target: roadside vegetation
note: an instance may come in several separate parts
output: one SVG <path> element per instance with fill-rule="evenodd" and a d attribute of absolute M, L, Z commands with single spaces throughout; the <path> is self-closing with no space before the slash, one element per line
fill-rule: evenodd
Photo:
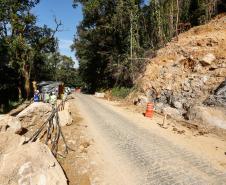
<path fill-rule="evenodd" d="M 130 92 L 132 92 L 132 88 L 120 87 L 114 87 L 113 89 L 112 87 L 111 94 L 112 96 L 117 98 L 121 98 L 122 99 L 129 95 Z"/>

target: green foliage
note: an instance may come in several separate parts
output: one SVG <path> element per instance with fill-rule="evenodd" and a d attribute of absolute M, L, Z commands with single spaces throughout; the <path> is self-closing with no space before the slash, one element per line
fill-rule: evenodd
<path fill-rule="evenodd" d="M 56 73 L 56 78 L 59 82 L 60 81 L 64 82 L 66 86 L 72 86 L 77 87 L 82 86 L 81 80 L 79 79 L 78 70 L 74 68 L 74 62 L 71 57 L 69 57 L 62 55 L 64 56 L 60 56 L 60 58 L 59 62 L 57 66 Z"/>
<path fill-rule="evenodd" d="M 0 88 L 0 106 L 5 105 L 5 107 L 11 107 L 10 102 L 17 102 L 21 98 L 29 98 L 31 91 L 30 85 L 32 80 L 39 80 L 42 75 L 46 72 L 43 66 L 45 63 L 46 56 L 48 53 L 52 53 L 56 51 L 57 47 L 57 41 L 54 36 L 56 30 L 51 29 L 46 26 L 40 27 L 36 25 L 36 17 L 31 13 L 31 9 L 36 6 L 39 2 L 39 0 L 0 0 L 0 70 L 1 74 L 0 83 L 1 83 Z"/>
<path fill-rule="evenodd" d="M 138 58 L 154 57 L 153 52 L 151 56 L 144 51 L 149 50 L 154 51 L 162 47 L 180 32 L 186 31 L 189 27 L 207 22 L 217 13 L 217 6 L 220 1 L 214 0 L 169 0 L 165 1 L 157 0 L 150 0 L 149 5 L 145 5 L 143 0 L 81 0 L 74 0 L 73 4 L 75 8 L 79 3 L 83 8 L 83 20 L 77 28 L 77 36 L 72 47 L 75 51 L 80 63 L 79 72 L 83 80 L 92 92 L 101 88 L 110 88 L 116 86 L 122 86 L 129 87 L 133 86 L 136 79 L 141 72 L 145 69 L 146 61 Z"/>
<path fill-rule="evenodd" d="M 45 71 L 39 75 L 42 75 L 40 76 L 39 77 L 39 81 L 44 80 L 56 81 L 60 81 L 64 82 L 66 86 L 72 86 L 79 87 L 83 86 L 83 83 L 80 77 L 79 76 L 78 69 L 74 68 L 74 62 L 71 57 L 66 56 L 64 55 L 60 55 L 59 51 L 45 56 L 45 61 L 42 67 L 41 71 Z"/>
<path fill-rule="evenodd" d="M 112 95 L 113 97 L 122 98 L 120 99 L 127 97 L 128 96 L 131 91 L 132 93 L 132 89 L 131 88 L 121 87 L 115 87 L 113 88 L 112 89 Z"/>

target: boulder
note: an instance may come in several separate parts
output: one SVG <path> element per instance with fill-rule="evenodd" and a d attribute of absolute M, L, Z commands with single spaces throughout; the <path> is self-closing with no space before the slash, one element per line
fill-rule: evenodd
<path fill-rule="evenodd" d="M 20 133 L 22 130 L 21 123 L 18 118 L 12 116 L 6 115 L 0 115 L 0 132 L 3 132 L 8 131 L 6 132 Z"/>
<path fill-rule="evenodd" d="M 25 139 L 19 135 L 8 133 L 0 133 L 0 184 L 5 185 L 50 185 L 54 185 L 58 184 L 63 185 L 67 185 L 67 180 L 62 169 L 57 161 L 52 154 L 48 147 L 40 142 L 30 143 L 23 145 L 22 144 Z"/>
<path fill-rule="evenodd" d="M 214 93 L 216 95 L 221 96 L 219 95 L 226 97 L 226 80 L 222 82 L 217 88 Z"/>
<path fill-rule="evenodd" d="M 199 106 L 194 106 L 189 110 L 187 114 L 190 121 L 191 120 L 195 120 L 207 125 L 214 126 L 220 128 L 226 129 L 226 110 L 218 108 Z"/>
<path fill-rule="evenodd" d="M 35 102 L 33 103 L 21 112 L 16 116 L 21 122 L 22 123 L 22 127 L 27 128 L 31 126 L 39 125 L 46 121 L 50 115 L 52 110 L 52 108 L 50 104 L 46 103 L 39 102 Z"/>
<path fill-rule="evenodd" d="M 69 114 L 68 110 L 64 109 L 66 110 L 60 111 L 58 112 L 59 118 L 59 122 L 61 126 L 67 126 L 71 125 L 73 120 L 70 113 Z"/>
<path fill-rule="evenodd" d="M 200 61 L 203 66 L 209 65 L 213 64 L 211 63 L 214 62 L 216 59 L 215 55 L 211 53 L 209 53 L 203 57 Z"/>
<path fill-rule="evenodd" d="M 214 90 L 214 94 L 210 95 L 203 103 L 206 105 L 213 106 L 219 106 L 226 107 L 226 80 L 224 81 Z"/>
<path fill-rule="evenodd" d="M 166 107 L 162 109 L 162 111 L 164 115 L 168 115 L 173 118 L 178 119 L 182 119 L 182 116 L 180 111 L 174 108 L 170 107 Z"/>

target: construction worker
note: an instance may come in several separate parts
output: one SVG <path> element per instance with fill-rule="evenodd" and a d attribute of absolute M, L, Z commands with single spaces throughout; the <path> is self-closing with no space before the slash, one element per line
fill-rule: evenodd
<path fill-rule="evenodd" d="M 34 102 L 38 102 L 39 100 L 39 91 L 37 89 L 34 94 Z"/>
<path fill-rule="evenodd" d="M 67 95 L 68 95 L 66 91 L 65 93 L 64 91 L 63 98 L 62 97 L 63 101 L 66 101 Z"/>
<path fill-rule="evenodd" d="M 49 101 L 52 106 L 55 107 L 55 106 L 57 102 L 57 97 L 55 92 L 52 92 L 50 98 L 50 100 Z"/>
<path fill-rule="evenodd" d="M 47 91 L 44 95 L 44 101 L 45 103 L 49 103 L 50 99 L 50 96 L 48 92 Z"/>

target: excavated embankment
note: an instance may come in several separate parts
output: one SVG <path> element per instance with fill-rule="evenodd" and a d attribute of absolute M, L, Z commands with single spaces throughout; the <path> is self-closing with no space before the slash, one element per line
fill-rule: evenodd
<path fill-rule="evenodd" d="M 196 120 L 201 123 L 226 129 L 226 15 L 220 15 L 207 24 L 193 28 L 186 32 L 179 35 L 178 41 L 174 40 L 167 44 L 166 47 L 157 51 L 157 57 L 150 59 L 149 63 L 146 67 L 145 73 L 140 76 L 136 82 L 138 88 L 138 92 L 134 92 L 129 96 L 136 102 L 141 102 L 150 101 L 155 102 L 155 106 L 156 110 L 175 118 L 182 119 Z"/>

